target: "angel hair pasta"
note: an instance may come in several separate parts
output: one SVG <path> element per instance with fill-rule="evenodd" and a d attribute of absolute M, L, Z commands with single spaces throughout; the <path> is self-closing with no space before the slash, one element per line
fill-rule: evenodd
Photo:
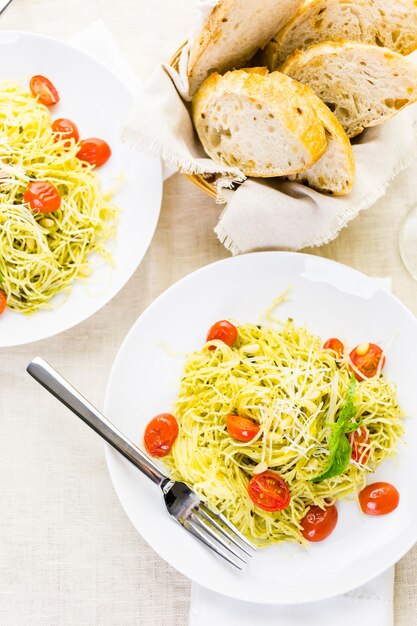
<path fill-rule="evenodd" d="M 38 101 L 19 83 L 5 81 L 0 86 L 0 288 L 7 298 L 7 306 L 12 310 L 30 313 L 47 306 L 53 296 L 68 289 L 74 279 L 88 276 L 91 272 L 88 256 L 92 253 L 97 253 L 108 262 L 112 259 L 105 247 L 106 241 L 115 234 L 118 210 L 101 191 L 99 182 L 92 166 L 76 157 L 79 147 L 77 141 L 60 138 L 52 131 L 49 109 Z M 45 213 L 32 209 L 22 196 L 32 181 L 47 181 L 57 189 L 61 198 L 60 209 Z"/>
<path fill-rule="evenodd" d="M 323 349 L 322 340 L 304 327 L 298 328 L 290 320 L 279 328 L 249 324 L 239 325 L 237 338 L 232 347 L 218 340 L 214 350 L 210 343 L 187 359 L 174 412 L 179 424 L 179 433 L 170 453 L 165 459 L 173 478 L 185 481 L 216 510 L 223 512 L 236 527 L 260 546 L 290 540 L 304 542 L 301 521 L 312 506 L 328 507 L 340 498 L 356 493 L 364 487 L 367 474 L 374 471 L 384 459 L 395 452 L 397 442 L 403 431 L 401 410 L 397 400 L 395 387 L 380 374 L 357 383 L 346 363 L 337 360 L 333 351 Z M 290 500 L 283 510 L 272 512 L 257 507 L 248 495 L 248 481 L 267 470 L 272 471 L 284 480 L 289 490 Z M 349 448 L 346 466 L 329 470 L 332 434 L 343 417 L 346 430 L 339 441 Z M 228 432 L 227 419 L 232 414 L 249 418 L 257 428 L 251 441 L 238 441 Z M 347 433 L 360 427 L 367 430 L 366 454 L 355 460 L 351 454 Z"/>

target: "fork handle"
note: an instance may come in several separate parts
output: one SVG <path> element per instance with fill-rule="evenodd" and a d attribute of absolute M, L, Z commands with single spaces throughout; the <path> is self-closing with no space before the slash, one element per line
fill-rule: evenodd
<path fill-rule="evenodd" d="M 36 357 L 29 364 L 27 368 L 28 373 L 41 385 L 80 418 L 113 447 L 156 484 L 160 485 L 169 480 L 148 457 L 132 442 L 128 439 L 53 368 L 40 357 Z"/>
<path fill-rule="evenodd" d="M 2 15 L 10 5 L 12 2 L 12 0 L 0 0 L 0 15 Z"/>

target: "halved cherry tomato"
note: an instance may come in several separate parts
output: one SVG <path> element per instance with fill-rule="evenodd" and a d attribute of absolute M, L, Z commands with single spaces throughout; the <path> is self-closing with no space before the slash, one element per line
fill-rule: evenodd
<path fill-rule="evenodd" d="M 57 188 L 49 182 L 36 181 L 29 184 L 23 196 L 24 202 L 29 204 L 32 210 L 42 213 L 46 213 L 53 212 L 59 209 L 61 204 L 61 197 Z"/>
<path fill-rule="evenodd" d="M 341 359 L 344 353 L 344 345 L 339 339 L 335 338 L 329 338 L 324 344 L 322 349 L 331 350 L 336 354 L 336 358 Z"/>
<path fill-rule="evenodd" d="M 385 357 L 381 348 L 377 345 L 372 343 L 367 344 L 361 344 L 352 350 L 349 357 L 358 372 L 351 368 L 359 381 L 374 377 L 378 370 L 381 361 L 381 370 L 385 364 Z"/>
<path fill-rule="evenodd" d="M 158 457 L 164 457 L 169 453 L 178 435 L 178 424 L 176 418 L 170 414 L 159 414 L 150 421 L 145 430 L 144 437 L 145 448 L 151 456 Z"/>
<path fill-rule="evenodd" d="M 30 89 L 34 97 L 37 97 L 39 102 L 47 106 L 52 106 L 59 102 L 60 98 L 58 92 L 55 87 L 50 80 L 45 77 L 40 75 L 36 75 L 31 78 L 30 83 Z"/>
<path fill-rule="evenodd" d="M 368 446 L 369 442 L 369 436 L 368 431 L 365 426 L 360 426 L 358 429 L 350 433 L 349 437 L 349 441 L 352 449 L 351 457 L 353 461 L 359 462 L 365 465 L 369 457 L 370 451 Z"/>
<path fill-rule="evenodd" d="M 301 521 L 302 529 L 303 527 L 302 534 L 304 538 L 311 542 L 318 542 L 324 540 L 332 533 L 336 526 L 338 518 L 338 514 L 336 506 L 333 505 L 324 509 L 323 509 L 318 506 L 312 506 Z"/>
<path fill-rule="evenodd" d="M 238 441 L 243 442 L 247 442 L 252 440 L 258 433 L 260 429 L 259 425 L 251 419 L 232 414 L 227 416 L 226 419 L 227 431 L 232 437 Z"/>
<path fill-rule="evenodd" d="M 248 492 L 249 496 L 256 506 L 266 511 L 273 512 L 279 511 L 285 509 L 289 504 L 291 498 L 289 488 L 283 479 L 278 475 L 273 472 L 268 470 L 251 478 L 248 484 Z"/>
<path fill-rule="evenodd" d="M 376 482 L 365 487 L 359 494 L 359 500 L 360 506 L 363 512 L 369 515 L 384 515 L 390 513 L 398 506 L 399 500 L 399 493 L 395 487 L 392 484 L 384 482 Z"/>
<path fill-rule="evenodd" d="M 236 340 L 238 332 L 236 327 L 233 324 L 226 320 L 221 320 L 214 324 L 210 329 L 207 335 L 207 341 L 216 340 L 220 340 L 229 346 L 232 347 Z M 211 351 L 215 349 L 215 346 L 210 346 Z"/>
<path fill-rule="evenodd" d="M 56 133 L 55 140 L 67 140 L 74 139 L 76 143 L 79 139 L 79 132 L 77 127 L 75 123 L 68 119 L 64 118 L 59 118 L 53 122 L 52 127 L 53 132 Z"/>
<path fill-rule="evenodd" d="M 81 160 L 87 162 L 91 165 L 98 167 L 104 164 L 111 156 L 111 150 L 106 141 L 98 138 L 89 138 L 80 141 L 80 148 L 76 156 Z"/>
<path fill-rule="evenodd" d="M 0 291 L 0 315 L 3 313 L 6 307 L 7 303 L 7 301 L 6 297 L 4 293 Z"/>

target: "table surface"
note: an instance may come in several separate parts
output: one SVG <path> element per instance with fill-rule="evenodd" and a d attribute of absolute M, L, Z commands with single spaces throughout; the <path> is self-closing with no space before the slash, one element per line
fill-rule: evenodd
<path fill-rule="evenodd" d="M 107 377 L 119 345 L 134 321 L 154 298 L 181 277 L 210 262 L 228 256 L 212 231 L 222 209 L 178 173 L 165 183 L 161 215 L 156 235 L 143 263 L 120 295 L 92 318 L 57 338 L 1 352 L 0 366 L 0 623 L 5 626 L 40 625 L 99 626 L 185 626 L 188 622 L 189 582 L 157 557 L 136 532 L 119 505 L 107 472 L 101 440 L 26 377 L 25 366 L 34 355 L 43 355 L 96 404 L 102 408 Z M 185 38 L 195 13 L 193 0 L 59 0 L 15 0 L 0 21 L 1 29 L 29 30 L 67 39 L 100 17 L 107 25 L 140 78 L 144 81 L 158 62 L 166 61 Z M 394 181 L 385 197 L 346 228 L 335 242 L 309 252 L 345 263 L 372 276 L 392 276 L 394 293 L 417 314 L 417 286 L 402 266 L 397 244 L 399 225 L 416 200 L 417 164 Z M 417 546 L 397 565 L 395 595 L 396 626 L 416 626 L 417 607 Z"/>

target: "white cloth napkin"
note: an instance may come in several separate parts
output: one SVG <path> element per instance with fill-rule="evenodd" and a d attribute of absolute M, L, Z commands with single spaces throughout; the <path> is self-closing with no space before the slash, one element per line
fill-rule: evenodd
<path fill-rule="evenodd" d="M 219 164 L 206 157 L 195 134 L 189 113 L 187 71 L 188 50 L 187 46 L 181 56 L 179 74 L 168 66 L 159 67 L 141 92 L 134 109 L 123 131 L 124 137 L 140 149 L 156 155 L 185 173 L 208 175 L 217 174 L 218 202 L 227 202 L 215 231 L 220 241 L 234 254 L 262 249 L 296 249 L 321 245 L 335 238 L 343 227 L 363 210 L 374 204 L 385 192 L 392 179 L 417 158 L 417 106 L 413 105 L 385 123 L 365 132 L 355 142 L 354 151 L 357 167 L 357 174 L 353 193 L 343 197 L 330 197 L 297 183 L 286 182 L 280 179 L 246 179 L 240 170 Z M 201 25 L 202 20 L 217 2 L 216 0 L 199 0 L 198 5 L 202 12 L 196 26 Z M 229 189 L 233 183 L 246 181 L 233 191 Z M 195 27 L 190 34 L 190 40 L 195 32 Z"/>
<path fill-rule="evenodd" d="M 228 626 L 368 626 L 393 626 L 394 621 L 393 606 L 393 597 L 395 568 L 392 567 L 380 576 L 359 588 L 343 595 L 325 601 L 295 605 L 285 605 L 277 606 L 238 601 L 218 594 L 193 583 L 192 588 L 190 610 L 190 626 L 212 626 L 217 624 Z M 387 291 L 391 291 L 392 282 L 390 277 L 373 278 Z"/>
<path fill-rule="evenodd" d="M 211 626 L 215 625 L 236 626 L 393 626 L 393 591 L 394 569 L 391 569 L 370 583 L 350 593 L 325 601 L 294 606 L 288 605 L 282 606 L 266 605 L 237 601 L 207 590 L 197 585 L 192 586 L 190 617 L 190 626 Z"/>
<path fill-rule="evenodd" d="M 140 86 L 140 81 L 121 51 L 108 28 L 105 25 L 102 20 L 98 19 L 90 25 L 71 38 L 69 42 L 76 47 L 94 58 L 114 73 L 125 85 L 129 90 L 133 92 L 137 91 Z"/>

